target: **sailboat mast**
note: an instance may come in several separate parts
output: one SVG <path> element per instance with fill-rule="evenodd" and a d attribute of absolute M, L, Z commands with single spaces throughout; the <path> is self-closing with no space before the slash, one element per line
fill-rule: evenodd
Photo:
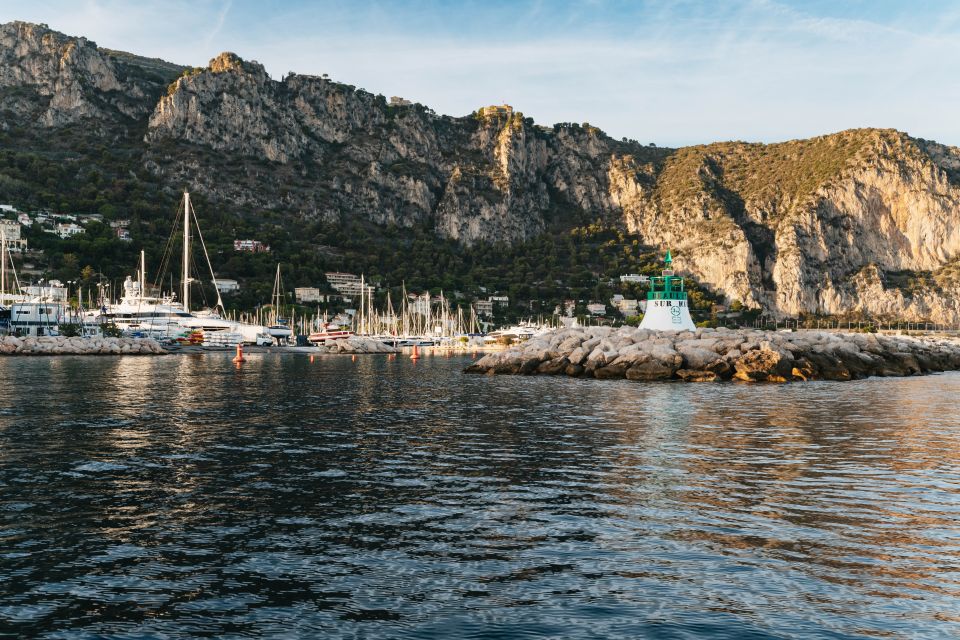
<path fill-rule="evenodd" d="M 365 318 L 365 282 L 364 275 L 361 274 L 360 298 L 359 311 L 360 314 L 358 322 L 358 334 L 362 335 L 366 335 Z"/>
<path fill-rule="evenodd" d="M 184 193 L 184 225 L 183 248 L 182 283 L 182 302 L 185 311 L 189 312 L 189 300 L 190 288 L 189 284 L 190 228 L 190 198 L 189 194 L 186 190 Z"/>
<path fill-rule="evenodd" d="M 142 297 L 146 295 L 145 288 L 145 274 L 146 270 L 145 261 L 145 251 L 141 249 L 141 257 L 140 280 L 140 296 Z"/>
<path fill-rule="evenodd" d="M 8 252 L 7 248 L 5 232 L 0 228 L 0 302 L 2 302 L 6 293 L 6 265 Z"/>

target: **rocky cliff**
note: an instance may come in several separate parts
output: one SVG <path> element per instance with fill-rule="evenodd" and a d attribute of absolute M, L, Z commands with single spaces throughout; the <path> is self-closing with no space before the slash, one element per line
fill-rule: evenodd
<path fill-rule="evenodd" d="M 165 62 L 99 48 L 95 43 L 83 38 L 74 38 L 51 30 L 45 26 L 21 22 L 0 25 L 0 99 L 1 127 L 37 125 L 50 128 L 57 128 L 81 123 L 105 131 L 113 126 L 127 124 L 143 118 L 152 111 L 157 95 L 172 74 L 176 75 L 183 68 Z"/>
<path fill-rule="evenodd" d="M 785 316 L 806 313 L 840 314 L 856 310 L 873 317 L 933 318 L 953 322 L 958 317 L 956 260 L 960 247 L 960 191 L 955 171 L 960 150 L 912 138 L 893 130 L 854 130 L 812 139 L 770 145 L 723 143 L 677 150 L 663 165 L 651 190 L 640 191 L 630 171 L 617 170 L 617 182 L 626 226 L 649 240 L 678 248 L 678 265 L 752 307 L 758 305 Z"/>
<path fill-rule="evenodd" d="M 189 69 L 96 47 L 94 43 L 23 22 L 0 25 L 0 107 L 2 127 L 51 133 L 77 124 L 112 135 L 132 135 L 138 148 L 138 164 L 174 187 L 186 184 L 222 201 L 309 219 L 337 220 L 364 219 L 380 225 L 431 226 L 438 235 L 465 243 L 517 241 L 553 229 L 598 219 L 633 233 L 646 245 L 674 248 L 677 266 L 729 298 L 780 316 L 858 312 L 868 316 L 960 322 L 960 209 L 960 150 L 888 130 L 857 130 L 778 144 L 719 143 L 673 150 L 614 140 L 590 125 L 563 124 L 543 128 L 510 107 L 487 107 L 465 117 L 440 116 L 421 104 L 389 103 L 384 97 L 321 77 L 292 74 L 274 81 L 259 64 L 225 52 L 203 68 Z"/>
<path fill-rule="evenodd" d="M 389 105 L 383 97 L 317 76 L 290 75 L 280 81 L 272 80 L 260 65 L 227 52 L 212 60 L 205 70 L 180 77 L 154 108 L 144 140 L 151 151 L 181 144 L 208 149 L 244 163 L 262 163 L 254 169 L 274 187 L 252 192 L 242 179 L 210 181 L 203 188 L 222 192 L 223 197 L 271 208 L 296 205 L 298 210 L 334 220 L 356 215 L 383 224 L 431 224 L 438 234 L 468 243 L 493 240 L 510 242 L 542 232 L 551 216 L 568 203 L 591 216 L 617 214 L 610 201 L 606 165 L 626 148 L 634 155 L 661 156 L 668 152 L 613 141 L 594 128 L 576 126 L 540 127 L 507 106 L 488 108 L 462 119 L 438 115 L 420 104 Z M 169 159 L 152 154 L 158 169 L 194 181 L 217 164 L 214 158 Z M 297 195 L 285 202 L 277 198 L 281 185 Z"/>

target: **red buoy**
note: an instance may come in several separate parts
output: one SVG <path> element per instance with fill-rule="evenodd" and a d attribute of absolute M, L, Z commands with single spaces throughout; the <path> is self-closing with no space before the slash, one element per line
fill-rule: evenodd
<path fill-rule="evenodd" d="M 242 343 L 238 343 L 237 347 L 236 355 L 232 362 L 238 363 L 246 361 L 245 360 L 243 353 Z"/>

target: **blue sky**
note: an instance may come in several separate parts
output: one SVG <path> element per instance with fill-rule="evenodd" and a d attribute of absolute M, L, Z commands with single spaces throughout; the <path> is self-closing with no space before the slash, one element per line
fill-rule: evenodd
<path fill-rule="evenodd" d="M 483 105 L 506 102 L 543 124 L 588 121 L 614 136 L 671 146 L 723 140 L 777 141 L 866 126 L 897 128 L 922 137 L 960 146 L 960 70 L 960 2 L 939 2 L 718 0 L 713 2 L 525 1 L 442 2 L 438 1 L 374 2 L 185 1 L 57 0 L 29 3 L 0 0 L 0 21 L 19 19 L 44 23 L 71 35 L 83 35 L 102 45 L 199 67 L 224 49 L 261 62 L 276 79 L 289 72 L 319 74 L 378 93 L 403 96 L 451 115 L 464 115 Z"/>

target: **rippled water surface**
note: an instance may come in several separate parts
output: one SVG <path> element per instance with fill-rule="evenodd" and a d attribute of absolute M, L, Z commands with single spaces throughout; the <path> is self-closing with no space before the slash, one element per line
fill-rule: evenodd
<path fill-rule="evenodd" d="M 500 638 L 552 637 L 749 638 L 960 638 L 960 375 L 775 386 L 661 383 L 461 375 L 465 359 L 430 357 L 421 360 L 256 354 L 238 369 L 225 354 L 154 358 L 9 358 L 0 360 L 0 634 L 61 638 L 225 637 Z"/>

